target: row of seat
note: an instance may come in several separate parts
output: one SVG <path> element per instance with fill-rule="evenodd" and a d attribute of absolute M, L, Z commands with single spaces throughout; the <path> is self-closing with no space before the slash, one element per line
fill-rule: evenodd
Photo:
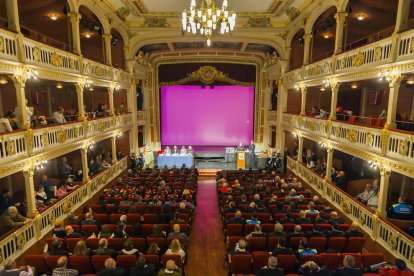
<path fill-rule="evenodd" d="M 96 255 L 92 256 L 69 256 L 69 267 L 77 270 L 79 273 L 84 275 L 89 274 L 94 274 L 105 268 L 104 263 L 107 258 L 112 258 L 108 255 Z M 38 275 L 48 274 L 57 267 L 57 260 L 62 256 L 54 256 L 34 255 L 25 255 L 25 261 L 26 265 L 35 267 Z M 160 257 L 157 255 L 144 255 L 146 263 L 154 265 L 156 271 L 169 260 L 174 260 L 176 264 L 180 267 L 182 266 L 181 256 L 177 254 L 165 254 Z M 136 264 L 137 257 L 134 255 L 119 255 L 116 259 L 118 266 L 122 267 L 127 271 Z"/>
<path fill-rule="evenodd" d="M 112 213 L 116 214 L 118 212 L 124 214 L 130 212 L 132 206 L 128 205 L 123 205 L 107 204 L 106 203 L 104 207 L 100 205 L 96 204 L 90 206 L 92 211 L 96 214 L 103 214 Z M 147 209 L 149 205 L 143 204 L 135 204 L 134 207 L 134 211 L 138 214 L 142 215 L 146 214 Z M 163 208 L 159 205 L 153 205 L 152 208 L 154 212 L 158 214 L 161 212 L 161 208 Z M 177 205 L 169 205 L 170 207 L 170 212 L 173 214 L 178 207 Z"/>
<path fill-rule="evenodd" d="M 162 252 L 165 251 L 174 239 L 178 239 L 184 248 L 185 241 L 182 237 L 176 238 L 130 238 L 133 244 L 134 248 L 138 249 L 141 252 L 146 252 L 146 251 L 152 243 L 156 243 Z M 61 249 L 67 249 L 72 254 L 75 247 L 78 242 L 84 240 L 81 238 L 70 238 L 66 239 L 58 239 L 62 241 Z M 124 246 L 125 239 L 121 238 L 108 238 L 108 248 L 118 251 L 122 250 Z M 85 240 L 86 246 L 92 250 L 98 249 L 99 245 L 99 238 L 89 238 Z M 55 238 L 48 238 L 47 241 L 48 246 L 50 249 Z"/>
<path fill-rule="evenodd" d="M 158 215 L 156 214 L 149 213 L 147 214 L 125 214 L 127 216 L 127 223 L 132 225 L 137 223 L 152 224 L 156 224 L 158 220 Z M 111 224 L 117 224 L 120 220 L 120 218 L 123 214 L 116 213 L 112 214 L 102 214 L 96 213 L 98 214 L 94 214 L 93 218 L 96 220 L 98 225 Z M 190 223 L 191 218 L 190 214 L 186 213 L 180 213 L 180 219 L 186 222 L 186 223 Z M 85 219 L 85 215 L 80 213 L 79 217 L 80 221 Z"/>
<path fill-rule="evenodd" d="M 296 251 L 298 248 L 301 240 L 308 240 L 311 248 L 316 249 L 318 253 L 324 252 L 328 249 L 332 250 L 336 252 L 359 253 L 361 252 L 365 242 L 366 238 L 362 237 L 352 237 L 348 238 L 342 237 L 333 237 L 329 238 L 319 237 L 313 237 L 309 238 L 309 240 L 305 237 L 293 237 L 289 239 L 289 247 Z M 271 237 L 267 238 L 263 237 L 251 237 L 247 242 L 247 249 L 252 252 L 257 251 L 273 251 L 277 247 L 279 238 L 277 237 Z M 228 251 L 234 250 L 235 246 L 241 239 L 245 240 L 245 237 L 239 236 L 229 236 L 227 242 L 228 242 L 227 247 Z"/>
<path fill-rule="evenodd" d="M 298 262 L 295 255 L 277 255 L 278 263 L 278 268 L 282 268 L 285 274 L 294 273 L 298 272 L 299 265 L 303 264 L 309 261 L 313 261 L 320 266 L 325 266 L 329 271 L 334 271 L 341 267 L 343 260 L 346 255 L 351 255 L 355 257 L 357 268 L 369 268 L 371 265 L 383 262 L 383 257 L 382 253 L 365 253 L 361 254 L 349 253 L 343 254 L 329 254 L 307 255 L 303 256 Z M 232 255 L 231 260 L 230 269 L 233 274 L 243 273 L 243 275 L 250 273 L 256 273 L 257 270 L 267 265 L 268 260 L 271 255 L 265 252 L 255 252 L 251 254 L 246 254 Z"/>
<path fill-rule="evenodd" d="M 261 223 L 268 223 L 273 220 L 274 221 L 279 221 L 284 218 L 286 218 L 286 213 L 274 213 L 272 216 L 272 213 L 264 212 L 260 212 L 256 214 L 258 219 Z M 319 213 L 306 213 L 305 217 L 309 218 L 313 221 L 317 220 L 318 214 Z M 229 212 L 224 214 L 224 220 L 227 220 L 233 217 L 234 217 L 235 213 L 231 212 Z M 251 217 L 251 213 L 242 212 L 242 217 L 246 219 L 250 219 Z M 291 213 L 292 220 L 293 219 L 298 219 L 300 216 L 299 212 L 293 212 L 295 213 Z M 324 214 L 324 219 L 329 219 L 331 215 L 332 214 Z"/>

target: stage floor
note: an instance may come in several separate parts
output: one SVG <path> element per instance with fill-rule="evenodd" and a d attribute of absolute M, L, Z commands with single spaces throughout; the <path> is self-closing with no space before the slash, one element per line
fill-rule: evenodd
<path fill-rule="evenodd" d="M 226 147 L 237 147 L 235 146 L 206 146 L 194 145 L 192 147 L 194 151 L 194 157 L 195 159 L 202 158 L 224 158 L 226 151 Z M 182 145 L 177 145 L 178 149 L 181 149 Z M 171 149 L 172 149 L 174 145 L 168 145 Z M 167 145 L 163 145 L 162 148 L 163 150 Z M 186 149 L 189 146 L 185 145 Z"/>
<path fill-rule="evenodd" d="M 199 159 L 194 161 L 195 167 L 199 169 L 214 169 L 225 170 L 236 169 L 236 163 L 228 163 L 224 162 L 224 158 L 220 159 L 222 160 L 213 160 Z"/>

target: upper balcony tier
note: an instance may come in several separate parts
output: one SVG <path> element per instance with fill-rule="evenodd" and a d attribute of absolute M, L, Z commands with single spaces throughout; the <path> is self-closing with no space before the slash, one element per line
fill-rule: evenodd
<path fill-rule="evenodd" d="M 43 69 L 57 71 L 63 73 L 73 74 L 97 79 L 107 81 L 112 81 L 120 83 L 130 83 L 131 79 L 131 74 L 122 70 L 103 64 L 99 63 L 75 54 L 61 50 L 3 29 L 0 29 L 0 60 L 16 63 L 21 63 L 38 67 Z M 0 66 L 1 69 L 8 70 L 4 66 Z"/>
<path fill-rule="evenodd" d="M 362 71 L 376 67 L 380 67 L 389 63 L 398 62 L 402 63 L 414 58 L 414 29 L 383 39 L 338 55 L 334 55 L 330 57 L 314 63 L 306 65 L 301 68 L 287 72 L 284 76 L 283 82 L 287 84 L 305 81 L 309 81 L 333 75 L 345 75 L 349 73 L 353 73 L 358 71 Z M 356 80 L 359 76 L 354 76 Z M 409 70 L 408 66 L 406 69 Z"/>

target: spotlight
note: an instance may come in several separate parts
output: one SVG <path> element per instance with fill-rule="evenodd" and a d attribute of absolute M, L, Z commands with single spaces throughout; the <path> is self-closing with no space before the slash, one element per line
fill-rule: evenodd
<path fill-rule="evenodd" d="M 321 87 L 320 90 L 321 91 L 325 91 L 326 90 L 325 87 Z"/>
<path fill-rule="evenodd" d="M 296 138 L 297 137 L 297 133 L 295 132 L 293 132 L 292 135 Z"/>
<path fill-rule="evenodd" d="M 411 85 L 414 84 L 414 78 L 409 79 L 407 80 L 407 84 Z M 0 83 L 1 83 L 1 82 L 0 81 Z"/>
<path fill-rule="evenodd" d="M 359 14 L 358 16 L 357 14 L 357 18 L 360 22 L 361 21 L 365 20 L 365 15 L 363 14 Z"/>
<path fill-rule="evenodd" d="M 114 38 L 111 39 L 111 45 L 114 47 L 118 45 L 119 41 L 119 39 L 114 37 Z"/>
<path fill-rule="evenodd" d="M 91 91 L 94 91 L 94 88 L 91 87 L 87 90 Z"/>

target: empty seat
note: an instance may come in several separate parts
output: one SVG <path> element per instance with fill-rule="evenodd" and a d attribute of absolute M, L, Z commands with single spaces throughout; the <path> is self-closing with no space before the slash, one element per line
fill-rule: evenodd
<path fill-rule="evenodd" d="M 261 224 L 262 230 L 262 232 L 266 233 L 270 233 L 274 231 L 274 226 L 275 228 L 274 224 L 271 224 L 267 223 L 265 224 Z"/>
<path fill-rule="evenodd" d="M 252 260 L 253 260 L 252 255 L 245 255 L 239 254 L 241 255 L 236 254 L 231 256 L 231 268 L 230 266 L 231 273 L 237 274 L 235 273 L 249 273 L 251 272 Z"/>
<path fill-rule="evenodd" d="M 116 261 L 118 266 L 122 267 L 123 268 L 128 272 L 131 268 L 131 267 L 135 266 L 136 260 L 137 262 L 137 257 L 134 255 L 118 255 Z"/>
<path fill-rule="evenodd" d="M 89 256 L 73 256 L 73 255 L 69 257 L 69 261 L 70 267 L 77 270 L 81 274 L 93 274 L 94 272 L 94 270 Z"/>
<path fill-rule="evenodd" d="M 141 215 L 139 214 L 127 214 L 127 220 L 128 224 L 133 225 L 137 223 L 140 223 L 141 221 Z"/>
<path fill-rule="evenodd" d="M 311 237 L 309 240 L 309 244 L 311 248 L 316 249 L 318 253 L 324 252 L 327 242 L 327 238 L 321 237 Z"/>
<path fill-rule="evenodd" d="M 105 264 L 104 264 L 106 259 L 111 258 L 111 256 L 107 255 L 94 255 L 91 257 L 91 261 L 95 271 L 97 273 L 102 270 L 105 269 Z"/>
<path fill-rule="evenodd" d="M 331 271 L 335 271 L 336 270 L 342 265 L 341 260 L 341 256 L 338 254 L 320 254 L 322 258 L 322 264 L 328 269 Z"/>
<path fill-rule="evenodd" d="M 252 272 L 255 273 L 256 273 L 257 270 L 263 267 L 268 265 L 268 260 L 270 256 L 268 253 L 264 252 L 256 252 L 252 254 L 253 261 L 252 268 Z"/>
<path fill-rule="evenodd" d="M 226 235 L 229 236 L 241 236 L 243 233 L 243 224 L 228 224 L 226 228 Z"/>
<path fill-rule="evenodd" d="M 128 205 L 119 205 L 118 209 L 120 213 L 127 213 L 129 210 L 130 206 Z"/>
<path fill-rule="evenodd" d="M 109 219 L 110 223 L 113 224 L 117 224 L 120 220 L 120 216 L 121 218 L 122 214 L 110 214 Z"/>
<path fill-rule="evenodd" d="M 159 256 L 157 255 L 144 255 L 145 260 L 146 264 L 150 264 L 154 265 L 155 269 L 155 271 L 158 271 L 160 267 L 160 263 Z"/>
<path fill-rule="evenodd" d="M 99 242 L 100 238 L 89 238 L 85 240 L 86 244 L 86 247 L 92 250 L 94 250 L 98 249 L 99 245 Z"/>
<path fill-rule="evenodd" d="M 109 248 L 113 249 L 117 251 L 121 251 L 123 249 L 123 245 L 125 241 L 125 239 L 121 238 L 109 238 L 108 241 L 108 248 Z"/>
<path fill-rule="evenodd" d="M 343 248 L 344 249 L 347 242 L 347 239 L 343 237 L 332 237 L 328 239 L 327 249 L 328 248 L 333 250 L 336 252 L 342 252 Z"/>
<path fill-rule="evenodd" d="M 185 223 L 190 223 L 190 215 L 187 213 L 180 213 L 180 215 L 179 215 L 181 220 L 185 221 Z"/>
<path fill-rule="evenodd" d="M 255 251 L 264 251 L 266 248 L 266 238 L 264 237 L 252 237 L 248 240 L 247 244 L 248 250 L 252 252 Z"/>
<path fill-rule="evenodd" d="M 294 273 L 296 272 L 296 255 L 277 255 L 278 263 L 277 267 L 283 269 L 285 274 Z"/>
<path fill-rule="evenodd" d="M 302 224 L 300 225 L 301 227 L 302 232 L 309 232 L 313 231 L 313 224 Z"/>
<path fill-rule="evenodd" d="M 79 241 L 83 241 L 83 238 L 69 238 L 67 239 L 66 240 L 66 245 L 69 252 L 73 253 L 74 248 Z"/>
<path fill-rule="evenodd" d="M 246 236 L 250 234 L 250 233 L 254 231 L 254 229 L 255 225 L 253 224 L 246 224 L 244 227 L 244 231 L 243 235 Z"/>
<path fill-rule="evenodd" d="M 272 251 L 277 247 L 279 239 L 279 237 L 269 237 L 267 241 L 267 245 L 266 250 L 268 251 Z"/>
<path fill-rule="evenodd" d="M 134 248 L 138 249 L 141 252 L 145 252 L 147 248 L 146 241 L 146 239 L 144 238 L 130 238 L 133 244 Z"/>
<path fill-rule="evenodd" d="M 377 264 L 383 262 L 383 254 L 381 253 L 363 253 L 362 256 L 363 263 L 363 267 L 366 268 L 370 267 L 372 265 Z"/>
<path fill-rule="evenodd" d="M 97 235 L 99 234 L 99 230 L 97 225 L 82 225 L 81 228 L 83 233 L 85 237 L 88 237 L 92 235 L 93 234 Z"/>
<path fill-rule="evenodd" d="M 287 223 L 289 224 L 283 224 L 283 226 L 284 232 L 289 233 L 289 232 L 293 232 L 294 230 L 295 224 L 291 223 Z"/>
<path fill-rule="evenodd" d="M 365 237 L 349 237 L 347 243 L 346 248 L 345 246 L 344 252 L 357 253 L 361 253 L 366 239 Z"/>
<path fill-rule="evenodd" d="M 108 224 L 109 222 L 108 215 L 106 214 L 95 214 L 94 217 L 95 221 L 96 220 L 98 225 Z"/>
<path fill-rule="evenodd" d="M 262 223 L 260 224 L 267 223 L 270 221 L 271 214 L 269 213 L 259 213 L 257 214 L 258 220 Z"/>
<path fill-rule="evenodd" d="M 42 255 L 27 255 L 24 257 L 26 265 L 35 267 L 36 268 L 36 272 L 40 274 L 44 274 L 50 271 L 50 269 L 48 265 L 44 256 Z"/>
<path fill-rule="evenodd" d="M 144 221 L 144 223 L 147 224 L 156 224 L 158 219 L 158 215 L 156 214 L 145 214 L 143 215 Z"/>

